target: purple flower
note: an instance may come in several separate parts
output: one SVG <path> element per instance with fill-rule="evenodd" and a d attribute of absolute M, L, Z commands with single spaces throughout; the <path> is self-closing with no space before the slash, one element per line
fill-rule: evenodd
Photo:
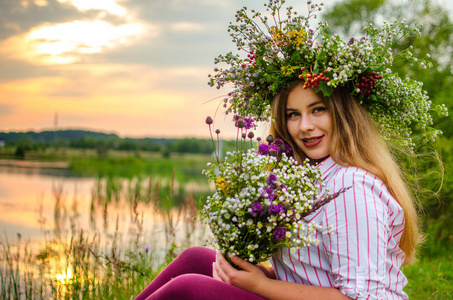
<path fill-rule="evenodd" d="M 265 197 L 266 192 L 267 193 L 267 197 L 266 198 L 271 201 L 275 199 L 276 196 L 275 191 L 273 188 L 274 187 L 268 187 L 264 189 L 261 194 L 262 197 Z"/>
<path fill-rule="evenodd" d="M 149 246 L 145 247 L 144 251 L 145 250 L 147 253 L 150 249 L 150 248 Z"/>
<path fill-rule="evenodd" d="M 254 123 L 254 119 L 252 118 L 244 118 L 245 125 L 245 129 L 250 129 L 254 127 L 255 126 Z"/>
<path fill-rule="evenodd" d="M 266 180 L 267 184 L 270 185 L 274 185 L 274 184 L 277 180 L 277 178 L 275 174 L 271 173 Z"/>
<path fill-rule="evenodd" d="M 278 241 L 282 241 L 284 238 L 286 234 L 286 232 L 285 228 L 280 227 L 276 229 L 275 229 L 273 233 L 274 238 Z"/>
<path fill-rule="evenodd" d="M 291 153 L 292 152 L 292 148 L 282 140 L 279 138 L 278 138 L 273 142 L 274 143 L 272 144 L 277 146 L 277 148 L 283 147 L 284 148 L 284 152 L 287 154 Z"/>
<path fill-rule="evenodd" d="M 269 146 L 271 151 L 272 150 L 273 150 L 277 152 L 278 154 L 279 150 L 279 147 L 276 145 L 273 144 Z"/>
<path fill-rule="evenodd" d="M 263 143 L 259 145 L 258 153 L 261 155 L 268 155 L 269 153 L 270 147 L 266 144 Z"/>
<path fill-rule="evenodd" d="M 278 204 L 276 205 L 270 205 L 269 208 L 269 212 L 281 213 L 285 213 L 286 212 L 284 206 L 282 204 Z"/>
<path fill-rule="evenodd" d="M 252 207 L 250 212 L 254 217 L 259 216 L 260 216 L 264 213 L 264 209 L 263 211 L 262 206 L 260 202 L 255 202 Z"/>

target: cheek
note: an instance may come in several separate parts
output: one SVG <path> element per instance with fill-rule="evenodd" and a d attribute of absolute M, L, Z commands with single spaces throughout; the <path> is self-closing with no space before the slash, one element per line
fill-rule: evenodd
<path fill-rule="evenodd" d="M 322 123 L 323 129 L 328 132 L 331 133 L 333 130 L 332 120 L 330 114 L 327 114 L 323 120 Z"/>
<path fill-rule="evenodd" d="M 296 126 L 295 126 L 294 122 L 287 122 L 287 129 L 288 133 L 292 136 L 294 135 Z"/>

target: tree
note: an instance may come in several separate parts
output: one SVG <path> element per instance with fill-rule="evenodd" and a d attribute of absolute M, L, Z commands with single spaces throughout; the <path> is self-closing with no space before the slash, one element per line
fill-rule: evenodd
<path fill-rule="evenodd" d="M 419 38 L 411 37 L 401 40 L 391 47 L 395 53 L 412 46 L 412 53 L 418 57 L 425 57 L 429 54 L 433 66 L 427 69 L 405 63 L 395 63 L 392 68 L 402 77 L 409 76 L 424 83 L 424 87 L 435 104 L 446 104 L 450 112 L 453 110 L 453 75 L 453 25 L 448 13 L 445 9 L 431 0 L 394 1 L 384 0 L 345 0 L 336 3 L 327 10 L 322 16 L 330 25 L 330 31 L 339 33 L 343 38 L 364 36 L 362 28 L 372 22 L 375 26 L 384 21 L 391 22 L 405 19 L 409 26 L 415 26 L 415 24 L 423 24 L 420 30 L 422 34 Z M 425 221 L 431 225 L 429 243 L 438 247 L 428 247 L 426 251 L 430 251 L 453 246 L 452 233 L 445 232 L 445 228 L 453 228 L 453 177 L 450 173 L 453 169 L 453 118 L 445 118 L 435 121 L 436 127 L 441 129 L 444 133 L 442 138 L 436 144 L 437 152 L 441 155 L 444 167 L 446 171 L 443 177 L 439 175 L 439 165 L 428 155 L 434 153 L 425 148 L 419 149 L 420 156 L 416 161 L 416 165 L 406 162 L 402 162 L 412 170 L 418 170 L 417 179 L 421 185 L 433 190 L 439 187 L 439 179 L 443 179 L 442 190 L 436 195 L 438 198 L 422 194 L 421 202 L 426 213 Z"/>

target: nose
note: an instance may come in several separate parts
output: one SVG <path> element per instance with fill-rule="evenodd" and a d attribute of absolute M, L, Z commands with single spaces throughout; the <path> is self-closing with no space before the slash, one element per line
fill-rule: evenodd
<path fill-rule="evenodd" d="M 301 119 L 299 129 L 303 132 L 307 132 L 312 131 L 316 128 L 315 127 L 313 120 L 309 117 L 311 116 L 303 116 Z"/>

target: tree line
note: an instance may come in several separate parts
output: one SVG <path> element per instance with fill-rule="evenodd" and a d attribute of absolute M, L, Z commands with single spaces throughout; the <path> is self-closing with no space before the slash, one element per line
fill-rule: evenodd
<path fill-rule="evenodd" d="M 16 156 L 23 156 L 30 151 L 44 151 L 50 148 L 64 148 L 87 149 L 93 149 L 97 150 L 99 154 L 104 154 L 111 150 L 136 151 L 144 151 L 161 152 L 164 156 L 168 156 L 172 153 L 188 153 L 209 154 L 213 152 L 213 147 L 210 139 L 183 138 L 179 139 L 151 138 L 122 138 L 115 134 L 80 130 L 61 130 L 57 131 L 48 131 L 36 132 L 32 131 L 26 132 L 0 132 L 0 141 L 4 141 L 4 148 L 15 148 L 15 152 Z"/>

